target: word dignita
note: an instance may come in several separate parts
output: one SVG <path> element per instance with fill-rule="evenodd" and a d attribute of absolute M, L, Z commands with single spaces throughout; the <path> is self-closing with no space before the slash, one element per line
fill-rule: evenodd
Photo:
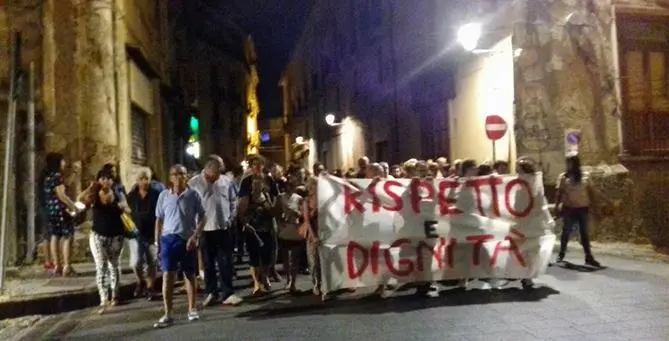
<path fill-rule="evenodd" d="M 512 234 L 515 238 L 508 236 L 501 240 L 495 240 L 495 236 L 487 234 L 467 236 L 460 244 L 455 238 L 437 237 L 434 244 L 425 240 L 414 242 L 405 238 L 394 241 L 389 248 L 382 249 L 379 241 L 372 242 L 370 247 L 354 241 L 349 241 L 346 251 L 347 274 L 349 279 L 353 280 L 358 278 L 368 271 L 375 275 L 379 275 L 379 265 L 384 262 L 389 272 L 395 276 L 400 277 L 412 276 L 416 272 L 432 271 L 434 264 L 438 270 L 454 269 L 455 255 L 459 247 L 473 248 L 472 257 L 470 265 L 475 267 L 482 266 L 495 267 L 500 254 L 506 252 L 512 255 L 520 267 L 527 267 L 527 262 L 519 250 L 517 241 L 526 238 L 520 232 L 513 230 Z M 481 264 L 481 254 L 484 247 L 491 256 L 488 264 Z M 390 249 L 399 249 L 399 260 L 392 255 Z"/>

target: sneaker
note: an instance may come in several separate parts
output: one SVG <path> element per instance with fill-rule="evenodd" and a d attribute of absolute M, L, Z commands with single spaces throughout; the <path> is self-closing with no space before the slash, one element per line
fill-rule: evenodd
<path fill-rule="evenodd" d="M 200 319 L 200 316 L 198 312 L 196 311 L 190 311 L 189 313 L 188 311 L 187 317 L 189 321 L 196 321 Z"/>
<path fill-rule="evenodd" d="M 163 316 L 152 326 L 155 328 L 165 328 L 170 326 L 174 323 L 174 319 L 170 317 Z"/>
<path fill-rule="evenodd" d="M 601 268 L 602 267 L 601 264 L 592 257 L 587 257 L 585 261 L 585 264 L 589 266 L 597 268 Z"/>
<path fill-rule="evenodd" d="M 208 294 L 205 298 L 202 304 L 203 307 L 207 307 L 213 304 L 217 299 L 217 297 L 216 296 L 212 294 Z"/>
<path fill-rule="evenodd" d="M 227 305 L 236 306 L 242 303 L 243 299 L 240 297 L 234 294 L 228 296 L 223 302 L 224 305 Z"/>

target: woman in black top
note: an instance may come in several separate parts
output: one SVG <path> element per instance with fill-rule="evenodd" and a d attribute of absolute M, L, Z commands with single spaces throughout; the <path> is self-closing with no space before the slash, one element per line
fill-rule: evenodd
<path fill-rule="evenodd" d="M 90 237 L 90 248 L 93 255 L 96 267 L 96 282 L 98 287 L 101 303 L 101 309 L 98 313 L 103 313 L 106 307 L 115 306 L 118 302 L 119 281 L 120 277 L 119 260 L 123 247 L 125 229 L 120 215 L 124 212 L 119 196 L 114 191 L 113 173 L 103 170 L 98 173 L 96 183 L 80 195 L 80 200 L 92 207 L 93 217 L 93 225 Z M 124 209 L 129 211 L 126 205 Z"/>
<path fill-rule="evenodd" d="M 274 254 L 276 250 L 274 230 L 274 218 L 272 210 L 275 199 L 278 195 L 276 187 L 271 186 L 268 176 L 264 172 L 264 160 L 260 157 L 254 157 L 250 161 L 253 174 L 243 179 L 240 185 L 240 189 L 238 194 L 239 202 L 238 216 L 244 225 L 247 237 L 246 243 L 249 256 L 249 262 L 253 284 L 253 295 L 261 295 L 266 293 L 270 288 L 269 276 Z"/>

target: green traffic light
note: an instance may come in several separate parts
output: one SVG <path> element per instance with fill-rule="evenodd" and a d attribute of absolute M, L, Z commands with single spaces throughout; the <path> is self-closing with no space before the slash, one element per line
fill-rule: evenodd
<path fill-rule="evenodd" d="M 190 129 L 193 134 L 197 136 L 198 134 L 199 136 L 199 119 L 194 116 L 191 116 L 190 119 Z"/>

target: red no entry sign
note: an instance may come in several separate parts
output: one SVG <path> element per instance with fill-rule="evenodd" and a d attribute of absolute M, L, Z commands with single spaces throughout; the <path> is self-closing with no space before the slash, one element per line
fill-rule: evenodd
<path fill-rule="evenodd" d="M 506 133 L 508 128 L 505 120 L 501 116 L 495 115 L 488 115 L 485 120 L 485 131 L 487 136 L 489 140 L 495 141 L 501 139 Z"/>

